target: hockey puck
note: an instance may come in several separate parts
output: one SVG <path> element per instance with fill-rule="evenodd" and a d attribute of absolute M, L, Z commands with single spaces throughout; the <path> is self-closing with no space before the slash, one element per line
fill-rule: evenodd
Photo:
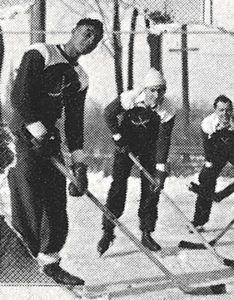
<path fill-rule="evenodd" d="M 213 240 L 208 243 L 213 247 L 214 245 L 215 247 L 216 241 L 216 240 Z"/>
<path fill-rule="evenodd" d="M 223 261 L 224 265 L 229 266 L 233 268 L 234 268 L 234 260 L 228 259 L 225 258 Z"/>
<path fill-rule="evenodd" d="M 189 242 L 187 241 L 183 241 L 182 239 L 178 245 L 179 248 L 195 249 L 206 249 L 206 247 L 202 244 Z"/>
<path fill-rule="evenodd" d="M 220 284 L 218 285 L 211 285 L 210 287 L 213 293 L 216 294 L 225 294 L 226 292 L 226 285 L 224 284 Z"/>

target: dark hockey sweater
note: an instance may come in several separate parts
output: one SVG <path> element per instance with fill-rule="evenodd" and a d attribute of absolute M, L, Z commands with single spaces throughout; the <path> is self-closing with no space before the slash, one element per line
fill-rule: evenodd
<path fill-rule="evenodd" d="M 138 153 L 145 153 L 154 151 L 156 156 L 156 163 L 165 163 L 167 159 L 170 146 L 171 136 L 175 117 L 174 115 L 170 116 L 166 122 L 162 122 L 162 116 L 152 109 L 141 106 L 137 106 L 128 110 L 124 110 L 121 104 L 120 98 L 117 98 L 106 107 L 104 114 L 107 124 L 113 135 L 119 133 L 126 139 L 131 151 Z"/>
<path fill-rule="evenodd" d="M 13 132 L 19 131 L 23 125 L 27 126 L 28 124 L 39 121 L 46 127 L 48 131 L 55 126 L 56 121 L 61 117 L 63 106 L 65 110 L 65 129 L 67 144 L 70 151 L 74 151 L 83 147 L 84 104 L 87 90 L 87 76 L 79 65 L 75 66 L 64 57 L 59 49 L 56 45 L 35 44 L 25 53 L 22 59 L 14 85 L 11 97 L 12 106 L 14 110 L 12 121 L 10 126 Z"/>
<path fill-rule="evenodd" d="M 205 118 L 202 122 L 201 125 L 203 141 L 205 160 L 211 162 L 216 161 L 220 159 L 220 157 L 229 156 L 230 153 L 233 153 L 234 149 L 234 126 L 233 121 L 231 118 L 229 125 L 224 127 L 219 123 L 218 116 L 214 113 Z"/>

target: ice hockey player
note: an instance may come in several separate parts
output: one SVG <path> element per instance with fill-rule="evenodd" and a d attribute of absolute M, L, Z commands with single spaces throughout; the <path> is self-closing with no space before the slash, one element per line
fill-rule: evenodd
<path fill-rule="evenodd" d="M 226 164 L 229 162 L 234 166 L 234 133 L 233 110 L 233 105 L 231 100 L 222 94 L 214 100 L 214 113 L 208 116 L 202 121 L 201 126 L 203 138 L 205 162 L 199 177 L 200 184 L 196 204 L 193 224 L 200 232 L 205 231 L 205 225 L 209 219 L 212 206 L 212 202 L 214 199 L 214 193 L 216 185 L 216 181 L 220 173 Z M 191 182 L 190 189 L 196 189 L 197 185 Z"/>
<path fill-rule="evenodd" d="M 166 164 L 170 145 L 171 135 L 175 117 L 173 113 L 172 114 L 165 108 L 168 104 L 165 98 L 166 82 L 161 73 L 152 67 L 146 76 L 142 87 L 138 90 L 131 90 L 123 93 L 106 107 L 105 112 L 105 119 L 110 130 L 116 147 L 114 155 L 113 172 L 113 180 L 109 192 L 106 204 L 106 207 L 118 218 L 123 214 L 125 204 L 127 187 L 127 182 L 133 163 L 128 155 L 129 151 L 139 158 L 141 163 L 154 177 L 157 181 L 160 188 L 157 192 L 156 190 L 141 173 L 141 196 L 138 214 L 140 221 L 140 229 L 142 232 L 142 244 L 146 247 L 153 251 L 157 251 L 161 249 L 160 245 L 152 238 L 151 233 L 155 230 L 155 226 L 158 215 L 158 205 L 160 190 L 163 189 L 165 180 L 169 173 Z M 103 235 L 98 244 L 98 252 L 102 255 L 109 247 L 115 238 L 114 231 L 114 225 L 103 215 Z"/>
<path fill-rule="evenodd" d="M 68 230 L 68 222 L 66 210 L 66 180 L 52 164 L 50 160 L 51 155 L 59 156 L 60 150 L 60 136 L 56 124 L 57 120 L 61 118 L 62 111 L 65 111 L 65 129 L 67 146 L 71 154 L 72 167 L 80 188 L 70 185 L 70 194 L 80 196 L 85 192 L 88 183 L 86 173 L 87 167 L 83 161 L 83 128 L 84 106 L 88 85 L 88 78 L 78 61 L 79 57 L 89 53 L 95 49 L 103 35 L 103 24 L 98 20 L 86 18 L 80 20 L 72 31 L 71 37 L 67 43 L 58 45 L 40 43 L 32 45 L 25 53 L 18 70 L 12 93 L 11 102 L 14 112 L 10 127 L 16 138 L 16 145 L 17 159 L 15 167 L 9 171 L 9 184 L 11 192 L 12 214 L 12 223 L 14 227 L 22 236 L 32 253 L 38 260 L 44 272 L 58 283 L 72 285 L 84 285 L 84 280 L 69 273 L 60 267 L 60 259 L 59 253 L 65 242 Z"/>

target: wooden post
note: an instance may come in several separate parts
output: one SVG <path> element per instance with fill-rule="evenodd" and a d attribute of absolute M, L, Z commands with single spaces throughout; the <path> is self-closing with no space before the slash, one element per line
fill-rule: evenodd
<path fill-rule="evenodd" d="M 186 136 L 186 134 L 189 124 L 189 115 L 190 111 L 189 96 L 189 86 L 188 57 L 187 28 L 187 24 L 183 24 L 182 27 L 181 45 L 184 50 L 184 52 L 182 49 L 182 92 L 183 104 L 184 124 L 184 132 Z"/>
<path fill-rule="evenodd" d="M 152 68 L 153 66 L 156 70 L 161 71 L 162 71 L 162 34 L 157 34 L 159 35 L 149 33 L 147 39 L 150 49 L 150 64 Z"/>
<path fill-rule="evenodd" d="M 202 20 L 203 24 L 205 24 L 206 18 L 205 19 L 206 5 L 206 0 L 203 0 L 202 7 Z"/>
<path fill-rule="evenodd" d="M 114 0 L 114 6 L 113 25 L 113 32 L 114 30 L 113 36 L 114 56 L 115 76 L 116 83 L 117 89 L 117 94 L 120 96 L 124 89 L 123 84 L 122 65 L 122 52 L 121 33 L 121 28 L 119 10 L 119 0 Z"/>
<path fill-rule="evenodd" d="M 189 98 L 189 80 L 188 59 L 188 51 L 197 51 L 200 49 L 196 48 L 188 48 L 187 33 L 187 25 L 182 25 L 181 45 L 181 49 L 169 49 L 169 51 L 174 52 L 181 52 L 182 62 L 182 99 L 183 106 L 182 104 L 183 112 L 183 127 L 185 136 L 185 138 L 187 133 L 189 124 L 189 115 L 190 111 Z"/>
<path fill-rule="evenodd" d="M 136 24 L 138 15 L 138 11 L 135 7 L 132 14 L 131 23 L 131 31 L 129 39 L 128 58 L 128 85 L 127 89 L 130 90 L 132 89 L 134 84 L 133 73 L 134 55 L 134 48 L 135 34 Z"/>
<path fill-rule="evenodd" d="M 1 78 L 1 73 L 3 64 L 4 54 L 4 45 L 3 32 L 1 26 L 0 27 L 0 80 Z"/>
<path fill-rule="evenodd" d="M 213 0 L 210 0 L 210 24 L 213 25 Z"/>
<path fill-rule="evenodd" d="M 45 42 L 46 37 L 45 34 L 46 24 L 45 26 L 46 10 L 46 0 L 35 0 L 35 3 L 31 6 L 30 19 L 30 27 L 31 31 L 30 38 L 30 42 L 31 44 L 39 42 Z"/>
<path fill-rule="evenodd" d="M 1 80 L 2 70 L 4 55 L 4 45 L 3 32 L 1 26 L 0 27 L 0 82 Z M 2 118 L 2 103 L 0 100 L 0 123 L 1 125 L 3 121 Z"/>
<path fill-rule="evenodd" d="M 147 40 L 150 50 L 150 66 L 155 68 L 156 70 L 161 71 L 162 71 L 162 34 L 158 34 L 158 35 L 150 33 L 150 31 L 149 31 L 147 36 Z M 150 22 L 148 18 L 145 18 L 145 24 L 147 29 L 150 30 Z"/>

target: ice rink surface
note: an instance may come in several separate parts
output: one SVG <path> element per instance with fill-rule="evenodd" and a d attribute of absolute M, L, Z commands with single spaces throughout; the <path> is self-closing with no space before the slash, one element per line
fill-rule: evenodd
<path fill-rule="evenodd" d="M 189 234 L 185 221 L 179 217 L 175 210 L 165 198 L 161 196 L 159 207 L 159 218 L 153 236 L 163 249 L 155 255 L 169 270 L 189 285 L 203 285 L 206 281 L 210 284 L 226 283 L 227 293 L 223 295 L 213 295 L 191 296 L 182 292 L 142 253 L 138 250 L 117 227 L 116 232 L 116 238 L 114 243 L 100 259 L 96 249 L 102 233 L 101 226 L 102 212 L 85 196 L 80 198 L 68 197 L 69 233 L 66 244 L 62 251 L 62 266 L 72 273 L 85 279 L 86 285 L 82 293 L 78 290 L 78 295 L 84 299 L 109 299 L 130 300 L 134 299 L 149 300 L 186 299 L 229 300 L 234 299 L 234 272 L 219 263 L 215 257 L 206 250 L 190 250 L 180 249 L 176 246 L 182 240 L 201 242 L 193 234 Z M 35 286 L 2 286 L 0 288 L 0 299 L 31 299 L 74 299 L 72 295 L 57 287 L 39 285 Z M 168 178 L 165 187 L 165 191 L 191 220 L 192 219 L 195 205 L 195 195 L 188 191 L 187 185 L 191 180 L 196 181 L 197 175 L 187 177 L 174 177 Z M 140 240 L 141 234 L 138 225 L 138 218 L 137 214 L 140 194 L 140 179 L 131 177 L 129 181 L 126 205 L 124 213 L 120 219 Z M 209 242 L 233 219 L 233 195 L 219 203 L 213 204 L 208 230 L 204 235 Z M 111 181 L 111 177 L 104 178 L 102 173 L 89 174 L 89 190 L 104 204 Z M 234 231 L 232 228 L 220 241 L 216 247 L 218 253 L 227 258 L 234 259 Z M 1 208 L 10 216 L 9 197 L 9 189 L 3 179 L 1 190 Z M 228 185 L 233 179 L 219 178 L 217 186 L 218 190 Z"/>

